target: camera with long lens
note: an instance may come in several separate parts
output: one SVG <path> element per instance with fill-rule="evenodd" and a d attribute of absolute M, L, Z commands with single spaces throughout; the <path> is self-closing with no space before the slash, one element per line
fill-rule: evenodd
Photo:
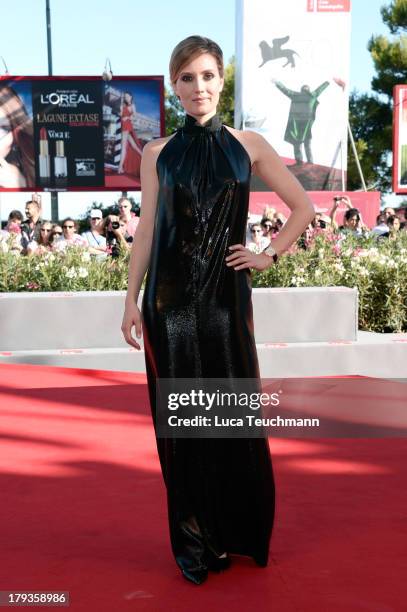
<path fill-rule="evenodd" d="M 113 230 L 119 229 L 120 225 L 118 221 L 112 221 L 111 224 L 112 230 L 108 229 L 106 233 L 106 241 L 107 245 L 111 250 L 111 257 L 119 257 L 120 249 L 117 238 Z"/>

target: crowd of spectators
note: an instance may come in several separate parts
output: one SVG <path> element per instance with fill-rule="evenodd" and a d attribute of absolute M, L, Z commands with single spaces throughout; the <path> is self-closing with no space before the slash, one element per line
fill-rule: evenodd
<path fill-rule="evenodd" d="M 377 216 L 376 225 L 371 229 L 364 223 L 361 212 L 353 206 L 349 196 L 334 196 L 332 206 L 328 215 L 317 211 L 314 218 L 300 238 L 297 246 L 301 248 L 306 249 L 316 235 L 322 234 L 329 235 L 334 239 L 340 241 L 348 235 L 361 236 L 373 236 L 380 240 L 385 239 L 394 239 L 400 231 L 407 231 L 407 208 L 401 208 L 396 211 L 391 207 L 387 207 Z M 261 220 L 248 224 L 247 245 L 250 250 L 257 253 L 261 252 L 270 242 L 279 231 L 286 221 L 285 217 L 274 208 L 265 207 Z M 338 225 L 337 218 L 338 209 L 341 204 L 346 207 L 342 224 Z"/>
<path fill-rule="evenodd" d="M 139 220 L 138 215 L 133 211 L 131 202 L 125 197 L 120 198 L 118 204 L 118 214 L 109 214 L 104 217 L 101 209 L 95 207 L 90 211 L 88 219 L 88 229 L 79 234 L 79 223 L 69 216 L 59 223 L 54 223 L 48 220 L 43 219 L 41 213 L 41 198 L 34 193 L 32 199 L 25 204 L 25 219 L 20 210 L 13 210 L 9 215 L 6 227 L 0 230 L 0 252 L 12 252 L 19 255 L 39 255 L 52 251 L 64 251 L 67 247 L 78 246 L 98 258 L 117 257 L 121 251 L 126 251 L 130 249 Z"/>
<path fill-rule="evenodd" d="M 91 208 L 88 218 L 88 229 L 79 233 L 77 221 L 69 216 L 57 224 L 41 217 L 41 199 L 37 194 L 33 194 L 32 199 L 25 204 L 25 218 L 19 210 L 10 211 L 6 227 L 0 230 L 0 253 L 9 251 L 21 255 L 39 255 L 52 251 L 64 251 L 67 247 L 78 246 L 86 250 L 95 258 L 117 257 L 120 253 L 130 250 L 139 220 L 138 214 L 132 210 L 132 205 L 129 199 L 125 197 L 120 198 L 117 206 L 119 214 L 109 214 L 104 217 L 101 208 Z M 361 212 L 353 206 L 349 197 L 341 195 L 333 197 L 333 205 L 328 215 L 316 211 L 315 217 L 298 241 L 298 247 L 306 250 L 315 235 L 326 234 L 340 240 L 350 234 L 358 236 L 375 236 L 378 240 L 395 238 L 398 232 L 407 230 L 407 208 L 401 208 L 396 211 L 388 206 L 377 216 L 376 225 L 371 229 L 364 223 Z M 249 249 L 256 253 L 262 252 L 279 232 L 286 222 L 285 216 L 271 207 L 265 207 L 262 218 L 253 222 L 249 219 L 247 228 L 246 243 Z M 338 226 L 337 219 L 338 207 L 342 204 L 346 207 L 342 224 Z"/>

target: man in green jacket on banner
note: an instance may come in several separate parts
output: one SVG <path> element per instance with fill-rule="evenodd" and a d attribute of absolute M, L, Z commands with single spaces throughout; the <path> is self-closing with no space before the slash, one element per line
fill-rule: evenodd
<path fill-rule="evenodd" d="M 304 147 L 307 162 L 313 163 L 312 150 L 311 151 L 312 128 L 315 120 L 317 107 L 319 103 L 318 98 L 323 91 L 328 87 L 329 83 L 327 80 L 312 92 L 308 85 L 303 85 L 300 91 L 294 91 L 287 88 L 279 81 L 272 79 L 272 81 L 281 92 L 290 98 L 291 102 L 284 140 L 292 144 L 294 148 L 294 156 L 297 164 L 303 164 L 302 144 Z"/>

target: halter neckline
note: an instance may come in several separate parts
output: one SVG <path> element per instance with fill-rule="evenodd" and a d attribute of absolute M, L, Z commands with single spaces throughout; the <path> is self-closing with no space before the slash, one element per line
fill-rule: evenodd
<path fill-rule="evenodd" d="M 213 132 L 220 129 L 222 126 L 222 121 L 219 115 L 216 114 L 203 124 L 198 123 L 195 117 L 193 117 L 187 114 L 185 118 L 184 126 L 183 127 L 185 131 L 191 131 L 189 132 L 198 131 L 200 132 L 205 131 Z"/>

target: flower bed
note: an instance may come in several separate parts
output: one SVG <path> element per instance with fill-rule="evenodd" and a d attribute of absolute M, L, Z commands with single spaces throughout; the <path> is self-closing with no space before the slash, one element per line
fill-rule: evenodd
<path fill-rule="evenodd" d="M 407 233 L 402 231 L 396 240 L 368 238 L 354 238 L 349 236 L 338 242 L 337 237 L 322 235 L 316 236 L 307 250 L 296 249 L 284 255 L 277 264 L 266 271 L 253 273 L 253 287 L 357 286 L 359 293 L 359 329 L 380 332 L 407 332 Z M 9 253 L 0 253 L 0 292 L 41 291 L 84 291 L 123 290 L 127 289 L 128 253 L 117 258 L 96 259 L 83 250 L 72 248 L 61 253 L 57 252 L 39 256 L 24 257 Z"/>
<path fill-rule="evenodd" d="M 283 256 L 277 264 L 264 272 L 254 272 L 253 279 L 253 287 L 273 287 L 338 286 L 357 287 L 359 292 L 359 329 L 378 332 L 407 332 L 407 233 L 403 232 L 394 240 L 369 238 L 356 238 L 349 236 L 338 242 L 335 237 L 320 235 L 316 237 L 308 250 L 289 253 Z"/>
<path fill-rule="evenodd" d="M 0 253 L 0 292 L 41 291 L 89 291 L 122 290 L 127 288 L 128 260 L 128 254 L 115 258 L 98 259 L 92 256 L 85 250 L 75 247 L 71 247 L 62 252 L 50 252 L 43 255 L 34 255 L 29 257 L 19 256 L 12 253 Z"/>

